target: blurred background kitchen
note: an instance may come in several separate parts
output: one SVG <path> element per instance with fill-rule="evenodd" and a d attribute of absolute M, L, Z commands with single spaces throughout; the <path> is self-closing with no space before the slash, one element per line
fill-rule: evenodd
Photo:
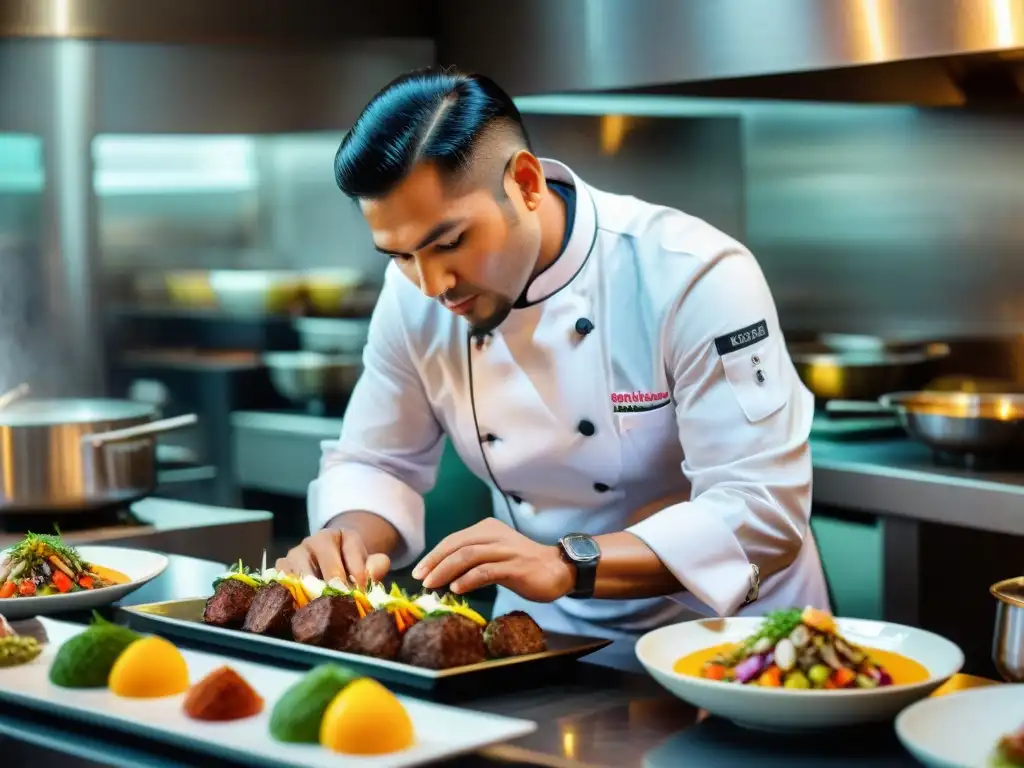
<path fill-rule="evenodd" d="M 317 471 L 321 441 L 337 437 L 386 260 L 375 252 L 358 210 L 335 187 L 331 160 L 346 128 L 374 91 L 405 70 L 439 62 L 488 73 L 517 97 L 538 153 L 563 160 L 594 185 L 670 205 L 706 219 L 751 246 L 769 277 L 800 373 L 816 393 L 814 523 L 838 613 L 926 625 L 985 655 L 993 609 L 986 586 L 1018 571 L 1024 514 L 1024 413 L 1013 396 L 1024 386 L 1024 6 L 1019 0 L 674 0 L 518 0 L 514 3 L 404 0 L 384 3 L 272 2 L 149 0 L 145 3 L 1 0 L 0 22 L 0 392 L 28 382 L 34 396 L 116 398 L 146 404 L 160 417 L 197 414 L 198 424 L 160 437 L 156 486 L 125 517 L 61 515 L 64 529 L 224 560 L 282 553 L 306 533 L 305 490 Z M 449 449 L 428 502 L 428 543 L 490 514 L 488 494 Z M 886 393 L 917 390 L 997 393 L 963 435 L 928 409 L 877 407 Z M 987 630 L 966 638 L 949 616 L 950 601 L 958 604 L 957 623 L 980 622 Z M 0 517 L 10 534 L 29 525 L 11 509 Z M 157 542 L 136 537 L 146 527 L 166 532 Z"/>

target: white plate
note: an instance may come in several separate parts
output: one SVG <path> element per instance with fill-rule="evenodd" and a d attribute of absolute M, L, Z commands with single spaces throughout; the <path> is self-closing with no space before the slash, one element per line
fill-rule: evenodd
<path fill-rule="evenodd" d="M 225 723 L 208 723 L 192 720 L 181 711 L 185 694 L 154 700 L 121 699 L 106 689 L 72 690 L 55 687 L 48 680 L 49 667 L 60 644 L 82 631 L 83 626 L 41 618 L 50 640 L 42 655 L 29 664 L 0 670 L 0 699 L 50 713 L 195 750 L 220 758 L 255 766 L 286 766 L 300 768 L 333 768 L 342 765 L 358 768 L 407 768 L 431 763 L 525 735 L 537 729 L 534 722 L 460 709 L 400 696 L 413 722 L 417 743 L 406 751 L 378 756 L 348 756 L 331 752 L 316 745 L 287 744 L 276 741 L 269 735 L 269 720 L 273 706 L 288 687 L 301 678 L 304 673 L 182 649 L 193 684 L 220 665 L 229 664 L 265 699 L 264 712 L 252 718 Z"/>
<path fill-rule="evenodd" d="M 0 614 L 10 620 L 20 619 L 40 615 L 48 615 L 71 611 L 89 610 L 112 604 L 138 589 L 164 572 L 170 562 L 165 555 L 147 550 L 105 546 L 76 546 L 75 548 L 85 562 L 121 571 L 131 579 L 128 583 L 91 590 L 37 597 L 20 597 L 0 599 Z M 0 561 L 6 556 L 6 549 L 0 556 Z"/>
<path fill-rule="evenodd" d="M 740 641 L 754 633 L 764 621 L 759 616 L 691 621 L 664 627 L 641 636 L 636 647 L 637 656 L 649 673 L 663 686 L 682 700 L 744 726 L 772 730 L 814 730 L 890 719 L 906 706 L 928 695 L 961 668 L 964 658 L 961 650 L 948 639 L 923 630 L 886 622 L 836 618 L 840 634 L 855 644 L 897 652 L 922 664 L 930 673 L 929 680 L 920 683 L 872 689 L 840 690 L 799 690 L 730 684 L 675 673 L 672 666 L 682 656 L 723 643 Z"/>
<path fill-rule="evenodd" d="M 1024 722 L 1024 684 L 1007 684 L 963 691 L 921 701 L 907 708 L 897 717 L 895 725 L 898 738 L 909 751 L 923 764 L 937 768 L 981 768 L 987 765 L 997 743 L 1004 734 L 1017 731 Z"/>

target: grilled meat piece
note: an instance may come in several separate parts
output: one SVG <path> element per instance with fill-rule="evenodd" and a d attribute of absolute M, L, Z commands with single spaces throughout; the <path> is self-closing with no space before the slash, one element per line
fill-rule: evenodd
<path fill-rule="evenodd" d="M 263 587 L 257 591 L 242 627 L 243 631 L 264 635 L 285 638 L 290 636 L 292 618 L 296 610 L 293 596 L 283 585 L 274 583 Z"/>
<path fill-rule="evenodd" d="M 400 661 L 422 667 L 434 669 L 444 669 L 477 663 L 486 660 L 486 651 L 481 627 L 469 619 L 457 614 L 447 614 L 438 616 L 428 616 L 415 624 L 405 633 L 399 655 Z"/>
<path fill-rule="evenodd" d="M 296 612 L 291 620 L 292 635 L 297 642 L 340 650 L 346 650 L 350 633 L 360 618 L 355 601 L 350 596 L 322 596 L 315 599 Z"/>
<path fill-rule="evenodd" d="M 384 609 L 378 609 L 371 612 L 356 623 L 349 637 L 348 651 L 388 660 L 394 660 L 398 654 L 402 644 L 402 635 L 398 628 L 393 615 Z"/>
<path fill-rule="evenodd" d="M 236 579 L 225 579 L 219 583 L 214 593 L 206 602 L 203 617 L 205 623 L 227 628 L 237 628 L 242 626 L 250 609 L 257 591 L 251 586 Z"/>
<path fill-rule="evenodd" d="M 542 629 L 529 614 L 522 611 L 513 611 L 507 614 L 491 619 L 484 631 L 484 639 L 489 655 L 494 658 L 503 658 L 544 652 L 547 648 L 546 640 Z"/>

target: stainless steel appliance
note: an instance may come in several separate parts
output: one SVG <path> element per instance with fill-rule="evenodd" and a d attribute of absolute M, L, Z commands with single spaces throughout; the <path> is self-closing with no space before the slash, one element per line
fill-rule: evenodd
<path fill-rule="evenodd" d="M 747 99 L 902 103 L 947 106 L 1020 101 L 1024 84 L 1024 24 L 1020 23 L 1019 4 L 1010 0 L 779 0 L 763 3 L 746 0 L 563 0 L 520 0 L 508 3 L 482 3 L 475 0 L 442 0 L 437 49 L 440 62 L 490 74 L 515 95 L 593 92 L 646 92 Z"/>
<path fill-rule="evenodd" d="M 996 615 L 992 643 L 992 660 L 1000 674 L 1007 681 L 1016 683 L 1024 682 L 1024 577 L 1014 577 L 991 585 L 990 592 L 996 599 Z"/>
<path fill-rule="evenodd" d="M 197 423 L 195 413 L 158 420 L 156 408 L 128 401 L 95 399 L 24 400 L 13 403 L 0 412 L 0 511 L 50 513 L 54 511 L 83 511 L 136 500 L 152 493 L 157 485 L 156 435 Z"/>

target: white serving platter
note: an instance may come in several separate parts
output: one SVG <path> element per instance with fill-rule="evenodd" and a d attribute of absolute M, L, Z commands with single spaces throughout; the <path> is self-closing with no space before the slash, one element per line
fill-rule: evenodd
<path fill-rule="evenodd" d="M 129 577 L 129 582 L 102 588 L 42 596 L 0 598 L 0 615 L 12 620 L 99 608 L 115 603 L 162 574 L 168 566 L 169 560 L 165 555 L 152 551 L 130 548 L 106 546 L 75 546 L 76 550 L 85 562 L 117 570 Z M 7 549 L 0 553 L 0 562 L 5 558 Z"/>
<path fill-rule="evenodd" d="M 48 681 L 49 668 L 60 645 L 86 628 L 82 625 L 42 618 L 49 639 L 43 653 L 30 664 L 0 670 L 0 700 L 63 717 L 97 725 L 252 766 L 285 766 L 299 768 L 334 768 L 342 764 L 356 768 L 404 768 L 426 765 L 526 735 L 537 728 L 534 722 L 436 704 L 403 696 L 399 697 L 412 719 L 417 742 L 409 750 L 377 756 L 341 755 L 315 745 L 286 744 L 273 739 L 269 732 L 269 718 L 275 702 L 303 673 L 182 649 L 193 684 L 218 667 L 227 664 L 237 671 L 265 700 L 264 712 L 254 717 L 227 723 L 207 723 L 188 718 L 182 710 L 184 695 L 148 700 L 119 698 L 107 689 L 75 690 L 57 687 Z"/>
<path fill-rule="evenodd" d="M 928 670 L 929 677 L 922 682 L 871 689 L 835 690 L 804 690 L 732 684 L 676 673 L 672 667 L 680 657 L 723 643 L 740 642 L 755 632 L 764 621 L 759 616 L 688 621 L 660 628 L 643 635 L 636 645 L 636 654 L 648 673 L 670 692 L 690 704 L 749 728 L 784 731 L 808 731 L 890 720 L 906 707 L 929 695 L 963 667 L 964 657 L 959 647 L 947 639 L 925 630 L 883 621 L 843 618 L 836 618 L 839 633 L 856 645 L 899 653 L 918 662 Z"/>

